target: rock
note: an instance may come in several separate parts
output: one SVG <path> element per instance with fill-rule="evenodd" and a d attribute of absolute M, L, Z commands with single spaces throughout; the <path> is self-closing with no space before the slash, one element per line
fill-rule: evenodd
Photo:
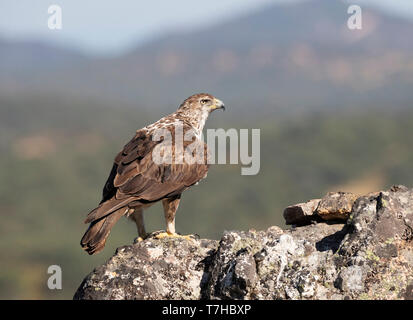
<path fill-rule="evenodd" d="M 376 196 L 367 196 L 357 199 L 347 224 L 348 232 L 343 240 L 335 260 L 336 265 L 346 267 L 359 265 L 367 276 L 364 283 L 365 287 L 362 294 L 352 294 L 353 298 L 360 296 L 371 299 L 393 299 L 404 298 L 405 293 L 408 292 L 408 285 L 413 281 L 413 266 L 410 254 L 413 247 L 413 191 L 401 186 L 396 186 L 385 192 L 381 192 Z"/>
<path fill-rule="evenodd" d="M 134 244 L 118 248 L 114 256 L 107 261 L 104 265 L 97 268 L 83 281 L 73 299 L 153 299 L 201 299 L 202 289 L 205 285 L 208 278 L 207 270 L 210 262 L 211 256 L 216 250 L 218 242 L 213 240 L 188 240 L 176 238 L 158 240 L 154 238 L 150 238 L 144 241 L 136 242 Z"/>
<path fill-rule="evenodd" d="M 359 197 L 352 206 L 351 213 L 346 223 L 317 223 L 284 230 L 277 227 L 271 227 L 265 231 L 225 231 L 220 241 L 201 239 L 188 240 L 170 238 L 159 240 L 152 237 L 118 249 L 113 257 L 86 277 L 75 294 L 75 299 L 413 299 L 413 191 L 399 185 L 388 190 Z M 341 195 L 335 198 L 348 209 L 351 197 Z M 330 208 L 338 207 L 330 202 Z"/>
<path fill-rule="evenodd" d="M 403 298 L 406 300 L 413 300 L 413 283 L 412 283 L 408 285 L 404 293 Z"/>
<path fill-rule="evenodd" d="M 353 204 L 357 198 L 355 194 L 347 192 L 331 192 L 321 199 L 316 210 L 317 215 L 321 217 L 324 220 L 347 220 L 351 212 Z"/>
<path fill-rule="evenodd" d="M 283 215 L 287 225 L 295 225 L 300 226 L 309 224 L 313 220 L 317 220 L 317 216 L 315 214 L 316 209 L 321 199 L 314 199 L 304 203 L 302 203 L 290 206 L 285 209 Z"/>
<path fill-rule="evenodd" d="M 343 269 L 339 274 L 336 281 L 336 286 L 344 292 L 349 292 L 356 293 L 364 291 L 364 284 L 366 275 L 362 267 L 353 265 Z"/>
<path fill-rule="evenodd" d="M 314 199 L 307 202 L 290 206 L 285 209 L 283 215 L 287 225 L 304 226 L 314 222 L 327 221 L 333 221 L 338 220 L 343 221 L 347 220 L 351 212 L 353 204 L 357 198 L 355 194 L 347 192 L 333 192 L 329 193 L 321 199 Z"/>

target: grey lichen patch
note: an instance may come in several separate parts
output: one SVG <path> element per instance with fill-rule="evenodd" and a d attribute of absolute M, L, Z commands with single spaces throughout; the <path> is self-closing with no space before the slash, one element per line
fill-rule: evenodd
<path fill-rule="evenodd" d="M 363 291 L 365 287 L 364 283 L 366 278 L 366 272 L 362 267 L 358 266 L 349 266 L 349 267 L 342 269 L 340 272 L 336 282 L 337 286 L 341 291 L 346 292 L 352 294 L 357 294 Z"/>

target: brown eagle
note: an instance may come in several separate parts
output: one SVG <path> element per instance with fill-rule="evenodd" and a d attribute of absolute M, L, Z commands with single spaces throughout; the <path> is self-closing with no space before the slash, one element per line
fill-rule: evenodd
<path fill-rule="evenodd" d="M 207 146 L 201 138 L 202 131 L 209 114 L 216 109 L 225 109 L 223 102 L 209 94 L 202 93 L 193 95 L 185 100 L 179 107 L 177 111 L 137 131 L 135 135 L 116 156 L 112 169 L 103 189 L 103 196 L 99 206 L 91 211 L 86 218 L 85 223 L 91 223 L 81 240 L 81 247 L 91 255 L 102 250 L 112 227 L 123 216 L 127 216 L 134 220 L 137 226 L 139 237 L 143 239 L 147 236 L 144 225 L 143 210 L 157 202 L 162 201 L 166 223 L 166 233 L 161 234 L 157 237 L 173 236 L 177 237 L 175 230 L 175 217 L 182 193 L 190 187 L 206 177 L 209 165 L 207 159 L 208 155 Z M 191 144 L 192 156 L 196 150 L 202 149 L 201 162 L 197 156 L 196 161 L 176 161 L 178 153 L 177 148 L 180 139 L 176 138 L 177 134 L 177 128 L 181 128 L 183 136 L 191 134 L 191 139 L 183 139 L 181 146 L 184 151 Z M 173 161 L 155 161 L 153 155 L 156 150 L 161 155 L 171 151 Z M 155 137 L 161 130 L 166 130 L 171 133 L 171 144 L 166 146 L 160 145 L 166 142 L 164 137 Z"/>

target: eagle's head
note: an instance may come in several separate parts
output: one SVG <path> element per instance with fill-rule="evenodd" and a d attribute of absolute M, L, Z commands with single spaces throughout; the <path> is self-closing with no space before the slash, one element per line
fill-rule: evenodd
<path fill-rule="evenodd" d="M 200 93 L 191 96 L 185 100 L 179 107 L 177 111 L 177 115 L 182 119 L 185 119 L 191 123 L 193 127 L 197 129 L 198 131 L 202 131 L 206 120 L 211 112 L 218 109 L 222 109 L 225 110 L 225 106 L 222 101 L 209 94 L 205 93 Z"/>
<path fill-rule="evenodd" d="M 199 113 L 199 112 L 208 114 L 215 110 L 220 109 L 225 110 L 225 106 L 222 101 L 209 94 L 205 93 L 198 93 L 200 94 L 195 94 L 186 99 L 179 107 L 178 111 L 183 111 L 188 112 Z"/>

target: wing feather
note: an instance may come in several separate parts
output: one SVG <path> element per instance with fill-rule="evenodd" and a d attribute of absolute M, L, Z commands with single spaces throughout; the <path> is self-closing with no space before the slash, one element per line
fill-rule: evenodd
<path fill-rule="evenodd" d="M 91 222 L 119 209 L 133 201 L 153 202 L 168 197 L 178 195 L 194 184 L 205 177 L 209 166 L 206 161 L 208 153 L 206 144 L 201 139 L 194 142 L 202 144 L 204 152 L 204 163 L 158 164 L 152 160 L 152 153 L 155 147 L 164 141 L 153 141 L 151 134 L 148 134 L 146 130 L 139 130 L 133 138 L 125 145 L 123 149 L 116 157 L 110 174 L 104 188 L 101 205 L 89 214 L 87 221 Z M 184 148 L 194 141 L 189 142 L 184 141 Z M 184 125 L 184 132 L 192 128 Z M 170 127 L 172 135 L 174 135 L 174 128 Z"/>

